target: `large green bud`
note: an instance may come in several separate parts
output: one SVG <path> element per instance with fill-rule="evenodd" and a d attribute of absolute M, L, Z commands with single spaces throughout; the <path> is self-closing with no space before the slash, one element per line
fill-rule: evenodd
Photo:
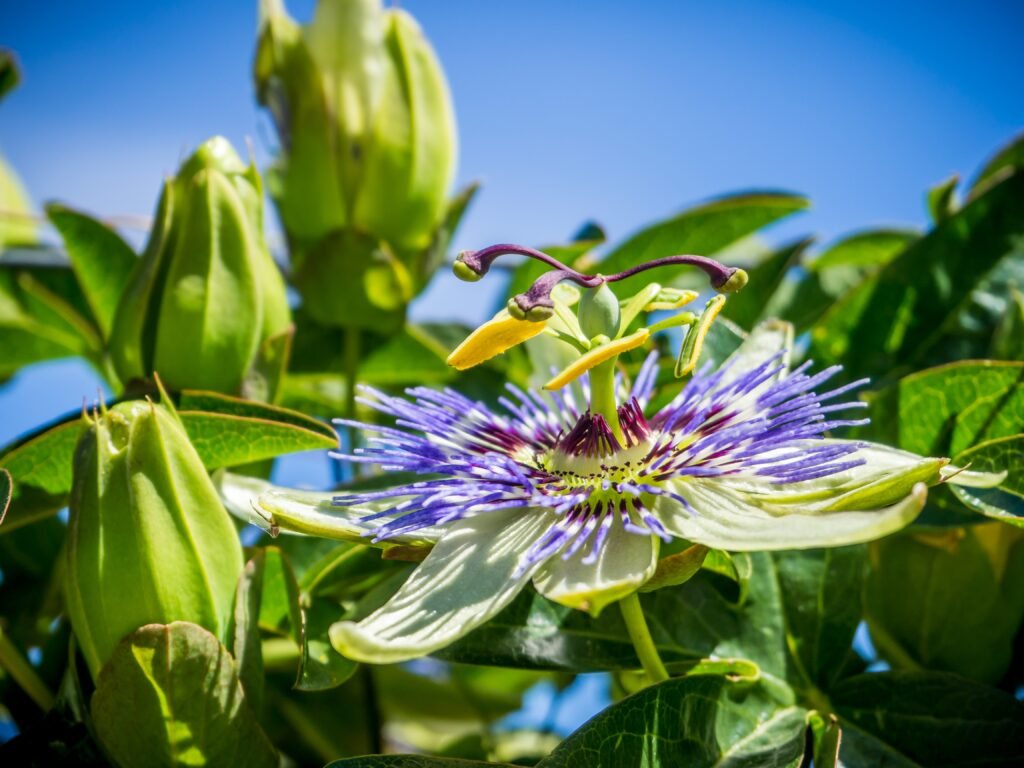
<path fill-rule="evenodd" d="M 415 20 L 401 9 L 383 9 L 380 0 L 320 0 L 312 23 L 301 28 L 288 16 L 279 0 L 261 1 L 261 29 L 255 64 L 258 99 L 272 112 L 281 139 L 282 154 L 271 189 L 292 242 L 308 249 L 340 228 L 385 243 L 411 266 L 415 255 L 429 246 L 444 215 L 456 159 L 456 126 L 446 79 L 434 52 Z"/>
<path fill-rule="evenodd" d="M 87 419 L 76 449 L 66 556 L 65 591 L 72 627 L 94 678 L 122 638 L 144 624 L 186 621 L 202 626 L 225 642 L 237 582 L 244 564 L 237 532 L 197 454 L 175 415 L 163 406 L 146 401 L 130 401 Z"/>
<path fill-rule="evenodd" d="M 155 371 L 171 389 L 195 388 L 237 393 L 264 340 L 284 332 L 291 323 L 284 282 L 265 244 L 263 229 L 262 181 L 254 165 L 245 165 L 226 139 L 217 136 L 203 144 L 164 185 L 150 239 L 117 309 L 111 340 L 111 357 L 123 382 L 151 378 Z"/>

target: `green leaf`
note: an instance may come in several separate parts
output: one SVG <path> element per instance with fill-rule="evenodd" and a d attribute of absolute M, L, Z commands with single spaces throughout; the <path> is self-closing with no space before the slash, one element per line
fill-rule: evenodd
<path fill-rule="evenodd" d="M 53 514 L 66 504 L 72 481 L 72 460 L 81 429 L 80 414 L 76 414 L 65 421 L 49 426 L 14 443 L 0 452 L 0 463 L 10 474 L 14 482 L 11 500 L 11 515 L 0 528 L 0 534 L 7 533 Z"/>
<path fill-rule="evenodd" d="M 302 620 L 298 585 L 289 560 L 278 547 L 264 547 L 263 552 L 263 571 L 262 588 L 259 617 L 259 623 L 262 628 L 273 633 L 289 637 L 300 647 L 302 639 Z"/>
<path fill-rule="evenodd" d="M 5 50 L 0 52 L 0 101 L 15 88 L 16 88 L 20 81 L 20 72 L 15 58 L 12 52 Z"/>
<path fill-rule="evenodd" d="M 294 326 L 290 326 L 285 330 L 264 340 L 259 346 L 256 357 L 242 384 L 242 392 L 246 399 L 272 403 L 276 400 L 288 367 L 295 330 Z"/>
<path fill-rule="evenodd" d="M 479 190 L 480 186 L 479 182 L 472 182 L 457 193 L 449 202 L 443 220 L 434 235 L 432 242 L 422 255 L 420 264 L 415 274 L 419 286 L 424 286 L 436 270 L 444 263 L 452 240 L 466 212 Z"/>
<path fill-rule="evenodd" d="M 368 756 L 338 760 L 329 763 L 325 768 L 470 768 L 488 766 L 492 768 L 517 768 L 509 764 L 440 757 L 431 757 L 420 755 L 372 755 Z"/>
<path fill-rule="evenodd" d="M 358 668 L 358 664 L 338 653 L 331 644 L 329 638 L 329 627 L 341 617 L 341 611 L 337 605 L 329 600 L 311 599 L 303 609 L 302 650 L 296 688 L 306 691 L 320 691 L 339 686 L 351 678 Z"/>
<path fill-rule="evenodd" d="M 956 194 L 956 189 L 959 183 L 959 176 L 955 174 L 928 190 L 927 198 L 928 210 L 934 224 L 940 224 L 956 211 L 957 207 Z"/>
<path fill-rule="evenodd" d="M 59 265 L 14 262 L 7 257 L 0 257 L 0 347 L 5 352 L 0 358 L 0 379 L 9 376 L 23 366 L 44 360 L 78 355 L 97 361 L 102 345 L 98 331 L 87 317 L 89 312 L 71 270 Z"/>
<path fill-rule="evenodd" d="M 180 415 L 193 444 L 208 469 L 239 465 L 271 458 L 285 453 L 336 448 L 337 438 L 333 430 L 326 424 L 296 411 L 210 392 L 186 391 L 182 392 L 178 406 Z"/>
<path fill-rule="evenodd" d="M 115 312 L 122 293 L 138 260 L 134 251 L 118 234 L 106 225 L 88 215 L 62 205 L 52 203 L 46 206 L 47 215 L 60 234 L 81 288 L 104 338 L 109 337 Z"/>
<path fill-rule="evenodd" d="M 213 635 L 198 626 L 177 621 L 169 625 L 148 625 L 127 636 L 101 671 L 91 706 L 96 733 L 109 754 L 120 766 L 231 765 L 276 768 L 279 759 L 244 696 L 233 659 Z"/>
<path fill-rule="evenodd" d="M 832 307 L 812 333 L 813 357 L 821 363 L 843 362 L 851 376 L 885 374 L 894 366 L 911 366 L 933 348 L 967 302 L 971 292 L 1002 259 L 1020 248 L 1024 231 L 1024 173 L 1017 173 L 998 183 L 897 256 L 873 277 L 845 295 Z"/>
<path fill-rule="evenodd" d="M 842 733 L 837 718 L 833 715 L 826 717 L 814 712 L 809 719 L 814 739 L 814 746 L 813 765 L 817 768 L 840 768 L 839 756 L 841 737 Z"/>
<path fill-rule="evenodd" d="M 790 701 L 780 701 L 769 693 L 763 685 L 732 681 L 725 677 L 700 675 L 673 679 L 645 689 L 600 713 L 567 738 L 550 756 L 539 763 L 537 768 L 572 768 L 584 766 L 625 768 L 629 766 L 684 766 L 695 768 L 702 766 L 799 766 L 804 753 L 806 711 Z"/>
<path fill-rule="evenodd" d="M 1024 430 L 1024 364 L 993 361 L 964 361 L 925 370 L 901 379 L 898 386 L 899 445 L 906 450 L 923 455 L 954 455 L 983 440 L 1014 435 Z"/>
<path fill-rule="evenodd" d="M 974 197 L 985 192 L 990 186 L 1014 172 L 1024 167 L 1024 134 L 1021 134 L 1003 148 L 985 164 L 972 183 L 970 189 L 970 196 Z"/>
<path fill-rule="evenodd" d="M 736 194 L 724 197 L 690 208 L 675 216 L 644 228 L 617 246 L 597 265 L 602 273 L 611 274 L 658 257 L 687 253 L 711 255 L 772 223 L 809 207 L 807 198 L 786 193 L 765 192 Z M 640 278 L 632 278 L 623 285 L 638 285 L 636 281 L 646 278 L 655 279 L 653 273 Z M 659 279 L 661 283 L 670 284 L 670 279 Z"/>
<path fill-rule="evenodd" d="M 840 718 L 843 731 L 840 756 L 846 765 L 941 766 L 947 768 L 1021 765 L 1024 761 L 1024 705 L 1008 693 L 974 683 L 953 675 L 936 672 L 885 672 L 859 675 L 843 681 L 832 691 L 831 699 Z"/>
<path fill-rule="evenodd" d="M 860 284 L 864 279 L 894 258 L 919 236 L 917 232 L 900 230 L 866 230 L 844 237 L 832 244 L 806 265 L 806 271 L 798 277 L 792 272 L 771 298 L 764 314 L 791 321 L 801 333 L 817 322 L 838 298 Z"/>
<path fill-rule="evenodd" d="M 903 534 L 872 543 L 872 572 L 868 580 L 865 599 L 872 636 L 881 655 L 897 667 L 911 669 L 921 667 L 952 672 L 990 684 L 999 680 L 1011 662 L 1014 638 L 1024 613 L 1024 532 L 1010 526 L 994 523 L 931 534 Z"/>
<path fill-rule="evenodd" d="M 867 570 L 866 547 L 862 545 L 820 550 L 807 550 L 776 553 L 774 558 L 785 607 L 788 643 L 792 654 L 806 678 L 813 685 L 827 690 L 841 675 L 850 654 L 854 634 L 862 614 L 862 589 Z"/>
<path fill-rule="evenodd" d="M 247 563 L 239 580 L 232 618 L 232 625 L 227 636 L 232 638 L 232 652 L 238 669 L 239 679 L 247 699 L 254 711 L 260 712 L 263 699 L 264 674 L 259 619 L 265 564 L 265 551 L 259 548 Z"/>
<path fill-rule="evenodd" d="M 767 255 L 747 270 L 749 277 L 748 283 L 741 291 L 728 297 L 725 313 L 728 317 L 740 326 L 747 329 L 753 328 L 764 315 L 769 300 L 791 268 L 797 265 L 814 239 L 807 238 L 786 245 Z"/>
<path fill-rule="evenodd" d="M 458 373 L 445 362 L 451 350 L 431 334 L 428 328 L 408 323 L 402 330 L 385 343 L 374 348 L 367 357 L 362 360 L 359 367 L 359 378 L 361 382 L 384 386 L 419 384 L 438 384 L 450 381 Z"/>
<path fill-rule="evenodd" d="M 972 471 L 993 472 L 1007 472 L 1005 480 L 996 488 L 975 488 L 952 486 L 953 493 L 967 506 L 988 516 L 1018 526 L 1024 526 L 1024 433 L 985 441 L 957 455 L 954 460 L 957 466 L 970 466 Z"/>

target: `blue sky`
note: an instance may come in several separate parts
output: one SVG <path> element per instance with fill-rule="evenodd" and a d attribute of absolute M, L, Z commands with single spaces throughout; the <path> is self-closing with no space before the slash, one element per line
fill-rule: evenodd
<path fill-rule="evenodd" d="M 459 247 L 478 247 L 495 241 L 548 242 L 567 236 L 587 217 L 604 223 L 613 237 L 707 197 L 746 188 L 781 188 L 808 194 L 815 207 L 779 232 L 816 232 L 824 240 L 867 225 L 924 223 L 924 189 L 957 171 L 967 174 L 1024 126 L 1023 6 L 1017 2 L 705 2 L 489 2 L 408 0 L 402 3 L 423 25 L 445 64 L 456 102 L 461 138 L 459 181 L 481 179 L 485 185 L 460 234 Z M 249 70 L 256 27 L 256 2 L 68 2 L 54 3 L 4 3 L 0 9 L 1 44 L 18 51 L 24 70 L 24 85 L 0 106 L 0 149 L 22 175 L 36 202 L 58 199 L 103 215 L 150 214 L 162 175 L 172 172 L 190 147 L 218 132 L 240 147 L 250 139 L 261 162 L 274 147 L 269 123 L 254 106 Z M 94 380 L 81 366 L 61 364 L 30 370 L 0 391 L 0 440 L 75 407 L 95 392 Z M 457 306 L 463 319 L 483 317 L 493 296 L 471 291 L 452 301 L 453 283 L 441 279 L 417 306 L 416 316 L 444 318 Z M 312 1 L 288 3 L 295 16 L 308 19 Z"/>

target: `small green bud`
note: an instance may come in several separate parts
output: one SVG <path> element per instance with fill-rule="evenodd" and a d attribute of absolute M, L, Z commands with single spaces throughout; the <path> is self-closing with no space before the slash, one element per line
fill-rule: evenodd
<path fill-rule="evenodd" d="M 596 288 L 583 291 L 578 308 L 578 317 L 581 329 L 589 339 L 601 335 L 614 339 L 618 334 L 620 323 L 620 304 L 618 298 L 605 282 Z"/>
<path fill-rule="evenodd" d="M 236 584 L 243 567 L 242 551 L 236 530 L 198 456 L 175 415 L 163 406 L 143 401 L 124 402 L 87 420 L 75 452 L 64 585 L 72 628 L 94 678 L 122 638 L 144 624 L 186 621 L 199 624 L 226 642 Z"/>
<path fill-rule="evenodd" d="M 184 163 L 175 178 L 164 185 L 151 237 L 118 307 L 111 336 L 111 355 L 118 373 L 124 382 L 159 374 L 171 389 L 194 388 L 236 393 L 254 361 L 261 342 L 284 331 L 291 323 L 284 282 L 266 247 L 263 234 L 262 183 L 254 167 L 246 166 L 225 139 L 216 136 L 198 148 Z"/>

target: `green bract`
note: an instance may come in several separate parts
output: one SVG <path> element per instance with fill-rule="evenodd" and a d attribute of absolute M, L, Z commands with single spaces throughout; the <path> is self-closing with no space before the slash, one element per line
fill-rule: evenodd
<path fill-rule="evenodd" d="M 220 502 L 214 486 L 175 415 L 165 407 L 144 401 L 122 403 L 86 419 L 76 452 L 66 555 L 65 595 L 74 632 L 94 678 L 123 637 L 146 624 L 185 621 L 202 626 L 225 642 L 237 580 L 244 564 L 236 530 Z"/>
<path fill-rule="evenodd" d="M 171 389 L 191 388 L 236 393 L 253 364 L 261 343 L 285 331 L 291 323 L 284 283 L 263 240 L 262 183 L 254 165 L 245 166 L 225 138 L 215 137 L 201 146 L 164 185 L 151 237 L 116 310 L 109 350 L 118 374 L 125 383 L 158 374 Z"/>

